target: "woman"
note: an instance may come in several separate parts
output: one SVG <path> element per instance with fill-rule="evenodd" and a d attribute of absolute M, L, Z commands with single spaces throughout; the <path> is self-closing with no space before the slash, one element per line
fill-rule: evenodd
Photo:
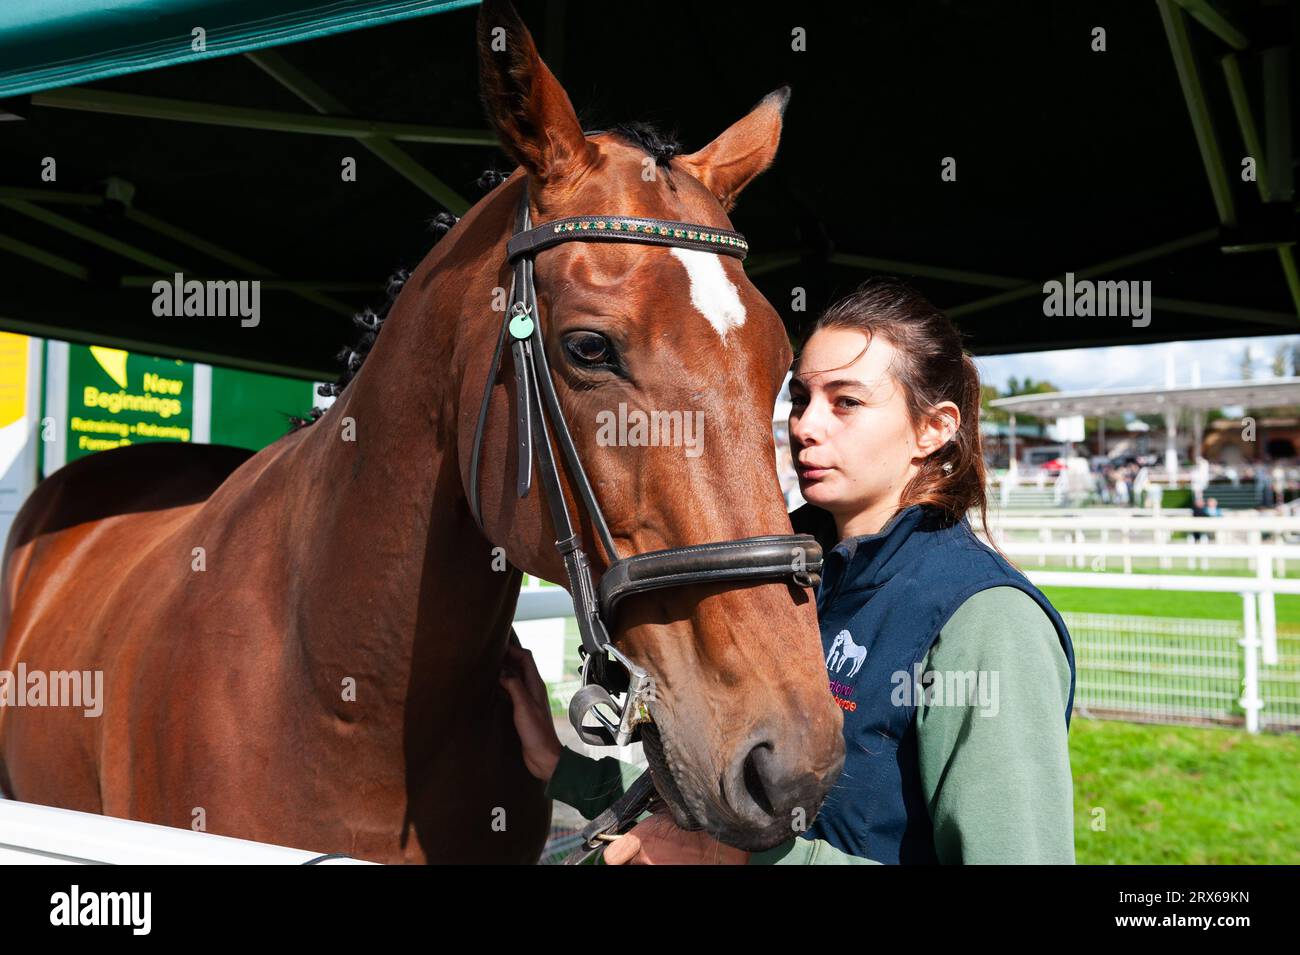
<path fill-rule="evenodd" d="M 1074 651 L 1064 623 L 1046 598 L 997 552 L 974 537 L 967 514 L 978 509 L 987 534 L 984 467 L 979 430 L 980 385 L 977 371 L 949 320 L 918 293 L 897 279 L 872 279 L 821 316 L 795 365 L 789 435 L 805 505 L 791 515 L 796 530 L 816 534 L 826 553 L 817 603 L 831 690 L 844 712 L 846 759 L 843 773 L 809 829 L 772 849 L 751 854 L 722 845 L 703 832 L 682 832 L 666 814 L 645 819 L 605 851 L 606 863 L 722 862 L 743 863 L 1073 863 L 1073 796 L 1066 737 L 1074 689 Z M 640 771 L 609 757 L 596 761 L 559 746 L 543 686 L 525 650 L 513 650 L 503 674 L 530 771 L 548 783 L 548 793 L 593 819 Z"/>

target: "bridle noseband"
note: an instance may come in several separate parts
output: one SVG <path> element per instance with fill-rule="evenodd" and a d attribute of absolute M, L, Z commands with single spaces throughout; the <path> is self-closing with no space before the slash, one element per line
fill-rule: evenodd
<path fill-rule="evenodd" d="M 738 232 L 695 224 L 631 216 L 587 216 L 563 218 L 532 229 L 526 181 L 506 255 L 514 270 L 508 307 L 486 380 L 473 443 L 468 492 L 471 512 L 483 530 L 478 484 L 480 453 L 489 407 L 507 339 L 511 342 L 516 390 L 516 430 L 518 445 L 517 495 L 524 497 L 531 487 L 534 453 L 564 566 L 582 640 L 582 685 L 570 704 L 569 717 L 583 741 L 596 745 L 627 745 L 639 738 L 638 724 L 651 721 L 647 704 L 655 698 L 648 674 L 613 646 L 609 628 L 619 603 L 630 596 L 661 588 L 734 581 L 787 580 L 804 587 L 816 587 L 822 563 L 821 547 L 807 534 L 769 535 L 661 550 L 620 558 L 569 431 L 550 374 L 538 315 L 533 258 L 541 250 L 568 241 L 612 241 L 693 249 L 744 258 L 749 246 Z M 569 515 L 551 442 L 551 429 L 582 507 L 587 512 L 610 564 L 596 588 L 590 563 Z M 620 708 L 610 696 L 621 691 L 628 695 Z M 597 707 L 603 705 L 620 717 L 610 720 Z M 583 725 L 589 712 L 600 726 Z M 625 673 L 609 665 L 611 657 Z"/>

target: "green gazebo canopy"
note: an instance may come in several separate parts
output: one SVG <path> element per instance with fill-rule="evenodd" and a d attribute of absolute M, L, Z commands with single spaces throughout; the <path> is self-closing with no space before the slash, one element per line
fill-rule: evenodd
<path fill-rule="evenodd" d="M 474 5 L 475 0 L 193 0 L 5 0 L 0 13 L 0 98 L 147 70 L 261 49 Z"/>

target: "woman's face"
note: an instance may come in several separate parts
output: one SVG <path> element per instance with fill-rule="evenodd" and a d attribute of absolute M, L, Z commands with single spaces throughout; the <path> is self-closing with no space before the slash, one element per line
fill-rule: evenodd
<path fill-rule="evenodd" d="M 878 335 L 871 339 L 862 331 L 846 328 L 825 328 L 814 333 L 804 347 L 790 384 L 792 406 L 789 423 L 791 448 L 803 498 L 843 519 L 868 512 L 892 511 L 923 458 L 943 444 L 957 428 L 946 407 L 941 409 L 938 421 L 916 429 L 910 420 L 904 394 L 889 371 L 897 353 L 892 343 Z M 954 414 L 957 406 L 944 402 Z"/>

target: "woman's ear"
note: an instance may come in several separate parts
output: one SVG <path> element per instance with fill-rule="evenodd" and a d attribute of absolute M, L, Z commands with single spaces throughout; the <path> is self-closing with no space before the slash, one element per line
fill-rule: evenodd
<path fill-rule="evenodd" d="M 945 401 L 934 407 L 919 429 L 917 437 L 917 447 L 920 456 L 926 457 L 940 449 L 956 436 L 961 424 L 961 414 L 957 405 L 950 401 Z"/>

